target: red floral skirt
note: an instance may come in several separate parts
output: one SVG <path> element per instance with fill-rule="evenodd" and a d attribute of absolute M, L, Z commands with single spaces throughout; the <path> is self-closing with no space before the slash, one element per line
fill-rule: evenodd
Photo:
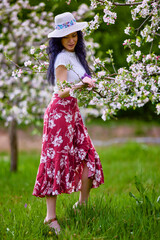
<path fill-rule="evenodd" d="M 99 157 L 93 145 L 89 136 L 86 128 L 83 123 L 82 119 L 77 103 L 77 99 L 72 97 L 67 97 L 62 99 L 56 94 L 55 94 L 47 108 L 44 115 L 44 124 L 42 145 L 42 149 L 41 154 L 40 163 L 34 188 L 33 195 L 40 197 L 44 197 L 47 195 L 57 195 L 63 193 L 70 193 L 78 191 L 81 189 L 81 178 L 83 170 L 84 164 L 85 162 L 89 170 L 88 173 L 88 177 L 93 179 L 92 188 L 97 188 L 100 184 L 104 183 L 104 179 L 102 167 Z"/>

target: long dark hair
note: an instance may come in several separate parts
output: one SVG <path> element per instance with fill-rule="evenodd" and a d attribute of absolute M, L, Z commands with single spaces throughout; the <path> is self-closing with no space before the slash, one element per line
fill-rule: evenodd
<path fill-rule="evenodd" d="M 55 81 L 55 78 L 54 65 L 57 55 L 62 51 L 64 47 L 62 46 L 61 41 L 62 38 L 51 38 L 49 41 L 49 45 L 47 49 L 47 53 L 49 56 L 49 66 L 47 72 L 47 76 L 48 82 L 52 85 L 54 85 Z M 83 38 L 83 34 L 82 31 L 77 31 L 78 36 L 78 40 L 75 49 L 75 53 L 78 57 L 82 65 L 86 71 L 87 74 L 91 75 L 88 64 L 86 60 L 86 53 L 85 46 Z"/>

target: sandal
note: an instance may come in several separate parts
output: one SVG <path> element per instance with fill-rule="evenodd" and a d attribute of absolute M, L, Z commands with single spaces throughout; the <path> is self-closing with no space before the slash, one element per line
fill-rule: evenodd
<path fill-rule="evenodd" d="M 55 218 L 49 219 L 47 222 L 45 218 L 44 223 L 45 224 L 46 224 L 51 228 L 49 229 L 54 230 L 54 231 L 57 236 L 60 232 L 61 231 L 57 228 L 53 226 L 52 225 L 53 222 L 57 221 L 57 220 L 56 216 Z"/>

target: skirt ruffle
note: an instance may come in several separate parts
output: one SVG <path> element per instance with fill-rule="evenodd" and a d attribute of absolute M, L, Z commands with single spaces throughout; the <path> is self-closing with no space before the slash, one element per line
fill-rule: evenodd
<path fill-rule="evenodd" d="M 88 134 L 87 129 L 84 125 L 77 103 L 77 99 L 72 97 L 68 97 L 61 99 L 56 93 L 47 108 L 44 115 L 44 125 L 43 132 L 42 149 L 41 154 L 40 163 L 34 188 L 33 195 L 40 197 L 44 197 L 47 195 L 57 195 L 63 193 L 68 193 L 76 192 L 81 190 L 81 178 L 83 170 L 84 164 L 86 164 L 89 170 L 88 173 L 88 177 L 93 179 L 92 188 L 97 188 L 99 185 L 104 183 L 104 179 L 102 167 L 99 157 L 94 147 Z"/>

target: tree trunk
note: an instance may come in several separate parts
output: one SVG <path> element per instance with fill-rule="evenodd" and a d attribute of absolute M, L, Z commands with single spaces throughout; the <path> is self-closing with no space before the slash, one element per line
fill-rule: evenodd
<path fill-rule="evenodd" d="M 17 123 L 15 119 L 14 119 L 10 122 L 9 131 L 10 147 L 11 157 L 11 161 L 10 170 L 13 171 L 17 171 L 18 159 L 18 151 L 17 136 Z"/>

